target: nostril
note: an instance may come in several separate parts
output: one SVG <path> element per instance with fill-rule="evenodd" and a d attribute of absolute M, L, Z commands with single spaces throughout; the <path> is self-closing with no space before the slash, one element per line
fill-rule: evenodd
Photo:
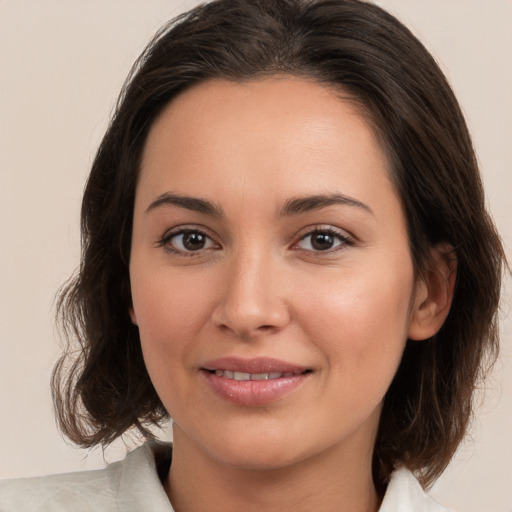
<path fill-rule="evenodd" d="M 283 301 L 274 302 L 260 300 L 258 294 L 252 294 L 250 298 L 238 297 L 233 294 L 218 304 L 212 314 L 212 320 L 215 326 L 226 334 L 230 331 L 241 338 L 250 338 L 256 335 L 269 335 L 280 330 L 286 326 L 290 319 L 288 308 Z"/>

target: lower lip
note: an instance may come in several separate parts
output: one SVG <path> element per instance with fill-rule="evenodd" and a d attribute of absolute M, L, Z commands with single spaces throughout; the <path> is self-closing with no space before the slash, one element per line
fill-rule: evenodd
<path fill-rule="evenodd" d="M 309 377 L 309 373 L 274 379 L 239 381 L 216 375 L 207 371 L 203 371 L 206 380 L 212 390 L 222 398 L 235 404 L 249 407 L 253 407 L 268 404 L 282 398 L 297 388 Z"/>

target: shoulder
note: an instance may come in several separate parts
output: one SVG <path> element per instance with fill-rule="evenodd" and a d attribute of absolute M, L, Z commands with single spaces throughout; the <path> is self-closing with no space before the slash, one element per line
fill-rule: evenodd
<path fill-rule="evenodd" d="M 155 461 L 156 453 L 161 453 L 162 445 L 150 444 L 144 445 L 130 453 L 124 460 L 110 465 L 106 469 L 99 470 L 11 480 L 0 482 L 0 512 L 62 512 L 67 511 L 84 512 L 152 510 L 165 512 L 172 511 L 160 481 Z M 151 501 L 155 506 L 148 507 L 148 497 Z M 167 450 L 170 454 L 170 447 L 166 446 Z"/>
<path fill-rule="evenodd" d="M 113 498 L 106 470 L 98 470 L 39 477 L 25 478 L 0 482 L 0 512 L 22 511 L 27 512 L 73 510 L 79 511 L 102 510 L 97 504 L 99 495 L 106 510 L 118 510 L 112 502 Z"/>
<path fill-rule="evenodd" d="M 379 512 L 409 512 L 413 510 L 416 512 L 451 512 L 426 494 L 418 481 L 410 471 L 404 468 L 399 468 L 393 472 L 392 476 L 387 489 Z"/>

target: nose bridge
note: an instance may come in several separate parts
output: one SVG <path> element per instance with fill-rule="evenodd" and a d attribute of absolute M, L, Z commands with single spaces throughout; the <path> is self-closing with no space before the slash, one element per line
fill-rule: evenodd
<path fill-rule="evenodd" d="M 226 263 L 228 267 L 227 278 L 223 286 L 223 292 L 216 309 L 215 319 L 218 325 L 229 329 L 240 336 L 246 337 L 262 331 L 277 330 L 283 327 L 289 319 L 288 310 L 283 291 L 279 286 L 279 264 L 278 260 L 267 247 L 255 247 L 252 243 L 236 249 Z"/>

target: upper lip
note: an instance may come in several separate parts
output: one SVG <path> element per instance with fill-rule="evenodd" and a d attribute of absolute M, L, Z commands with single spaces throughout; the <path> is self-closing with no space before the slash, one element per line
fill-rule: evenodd
<path fill-rule="evenodd" d="M 300 374 L 310 369 L 301 365 L 267 357 L 261 357 L 248 359 L 236 357 L 223 357 L 205 362 L 202 366 L 202 369 L 210 371 L 221 370 L 227 370 L 235 372 L 241 372 L 258 374 L 265 373 L 293 373 Z"/>

